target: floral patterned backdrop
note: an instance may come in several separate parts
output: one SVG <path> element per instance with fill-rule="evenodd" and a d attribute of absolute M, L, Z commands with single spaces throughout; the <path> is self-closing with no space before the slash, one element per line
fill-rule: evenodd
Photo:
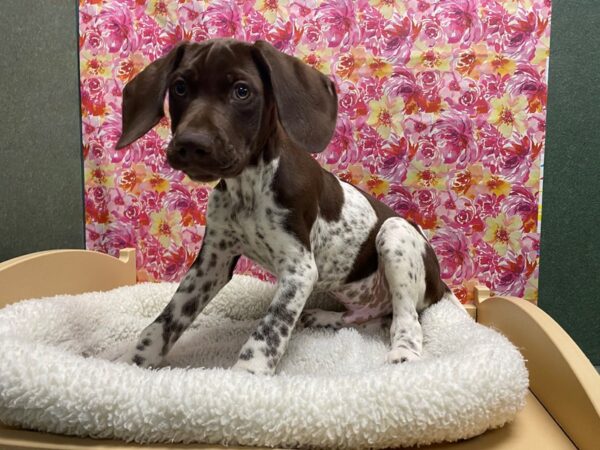
<path fill-rule="evenodd" d="M 467 302 L 471 286 L 479 280 L 496 292 L 537 299 L 539 235 L 540 168 L 544 149 L 551 0 L 314 0 L 302 1 L 280 0 L 191 1 L 183 0 L 80 0 L 80 68 L 85 171 L 87 248 L 115 254 L 122 247 L 137 247 L 138 280 L 179 280 L 197 254 L 203 236 L 206 202 L 211 186 L 197 184 L 165 165 L 164 150 L 169 134 L 167 118 L 144 137 L 121 152 L 114 149 L 121 127 L 121 96 L 123 85 L 145 66 L 171 49 L 181 39 L 197 41 L 215 37 L 233 37 L 252 42 L 261 38 L 326 73 L 336 82 L 339 93 L 339 116 L 336 133 L 328 149 L 316 158 L 333 173 L 362 187 L 428 231 L 442 266 L 443 276 L 462 300 Z M 243 260 L 236 269 L 268 276 Z"/>

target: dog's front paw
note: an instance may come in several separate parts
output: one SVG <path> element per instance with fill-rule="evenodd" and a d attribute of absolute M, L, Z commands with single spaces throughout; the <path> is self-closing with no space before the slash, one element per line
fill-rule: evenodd
<path fill-rule="evenodd" d="M 390 364 L 395 364 L 413 361 L 420 359 L 420 355 L 416 353 L 412 350 L 406 348 L 398 347 L 400 348 L 395 348 L 389 351 L 386 356 L 386 362 Z"/>
<path fill-rule="evenodd" d="M 129 346 L 116 361 L 138 366 L 142 368 L 158 368 L 162 365 L 166 347 L 164 343 L 161 325 L 155 322 L 142 331 L 138 339 L 137 343 L 128 345 Z"/>
<path fill-rule="evenodd" d="M 243 349 L 236 363 L 232 366 L 232 370 L 243 371 L 253 374 L 266 375 L 273 375 L 275 371 L 275 367 L 269 367 L 272 366 L 262 352 L 251 349 Z"/>
<path fill-rule="evenodd" d="M 137 342 L 138 343 L 130 343 L 118 357 L 112 360 L 116 362 L 121 362 L 132 365 L 136 365 L 142 368 L 158 368 L 162 366 L 163 360 L 163 342 L 160 336 L 154 336 L 146 331 L 144 331 Z"/>
<path fill-rule="evenodd" d="M 242 361 L 238 360 L 231 368 L 232 370 L 245 372 L 258 375 L 269 375 L 269 376 L 274 374 L 274 370 L 257 364 L 252 364 L 247 361 Z"/>
<path fill-rule="evenodd" d="M 140 350 L 140 346 L 139 344 L 134 347 L 129 349 L 113 360 L 114 362 L 125 363 L 131 365 L 136 365 L 142 368 L 158 368 L 162 363 L 162 358 L 148 351 Z"/>

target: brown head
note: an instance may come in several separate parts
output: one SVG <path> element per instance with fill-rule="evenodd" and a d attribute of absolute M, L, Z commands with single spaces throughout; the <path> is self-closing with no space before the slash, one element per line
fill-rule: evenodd
<path fill-rule="evenodd" d="M 337 99 L 334 83 L 324 75 L 297 59 L 280 52 L 263 40 L 252 44 L 230 39 L 216 39 L 198 43 L 180 43 L 165 56 L 152 63 L 125 86 L 123 97 L 123 131 L 116 147 L 118 149 L 130 144 L 148 132 L 164 116 L 163 105 L 165 94 L 169 93 L 169 107 L 173 137 L 167 148 L 167 161 L 172 167 L 183 171 L 195 181 L 209 181 L 238 175 L 262 150 L 279 125 L 294 145 L 309 152 L 319 152 L 326 148 L 334 131 L 337 113 Z"/>

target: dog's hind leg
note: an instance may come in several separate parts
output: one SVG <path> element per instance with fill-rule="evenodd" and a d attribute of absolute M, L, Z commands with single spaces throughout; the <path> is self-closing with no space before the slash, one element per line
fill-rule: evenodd
<path fill-rule="evenodd" d="M 391 348 L 386 358 L 387 362 L 398 363 L 419 359 L 421 355 L 423 338 L 421 326 L 418 320 L 418 311 L 423 302 L 426 288 L 426 274 L 423 259 L 423 252 L 427 243 L 424 237 L 409 223 L 403 219 L 394 217 L 386 220 L 382 225 L 376 239 L 376 245 L 380 261 L 384 266 L 386 279 L 389 287 L 393 308 L 393 317 L 390 331 L 391 343 Z"/>
<path fill-rule="evenodd" d="M 317 328 L 337 330 L 344 327 L 343 316 L 344 312 L 321 310 L 323 309 L 309 309 L 303 311 L 299 320 L 299 325 L 306 328 Z"/>
<path fill-rule="evenodd" d="M 319 309 L 309 309 L 302 312 L 299 323 L 302 327 L 310 328 L 336 330 L 343 328 L 353 328 L 364 331 L 371 332 L 376 332 L 383 328 L 387 329 L 391 324 L 391 316 L 388 315 L 371 319 L 361 323 L 347 323 L 344 319 L 345 312 L 330 311 Z"/>

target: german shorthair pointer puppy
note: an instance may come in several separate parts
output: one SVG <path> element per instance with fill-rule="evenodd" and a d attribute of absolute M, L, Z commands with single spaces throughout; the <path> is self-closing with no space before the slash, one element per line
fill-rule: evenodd
<path fill-rule="evenodd" d="M 370 323 L 382 324 L 385 317 L 391 320 L 391 347 L 386 361 L 396 363 L 418 359 L 422 351 L 422 333 L 417 313 L 446 296 L 453 296 L 442 280 L 435 253 L 418 226 L 399 217 L 391 209 L 364 192 L 327 172 L 308 154 L 324 151 L 331 138 L 336 124 L 337 98 L 334 82 L 316 70 L 260 40 L 254 44 L 227 39 L 216 39 L 198 43 L 181 43 L 168 54 L 154 62 L 125 86 L 123 103 L 123 132 L 116 148 L 129 145 L 153 127 L 164 116 L 163 101 L 168 91 L 173 137 L 166 150 L 168 163 L 198 182 L 219 181 L 209 198 L 206 231 L 199 255 L 183 279 L 173 297 L 157 319 L 141 332 L 138 344 L 120 359 L 144 367 L 158 367 L 179 337 L 230 279 L 239 256 L 245 255 L 278 276 L 276 293 L 266 314 L 242 348 L 234 368 L 258 374 L 274 374 L 296 324 L 333 328 Z M 303 310 L 310 293 L 325 291 L 336 297 L 346 307 L 346 312 Z"/>

